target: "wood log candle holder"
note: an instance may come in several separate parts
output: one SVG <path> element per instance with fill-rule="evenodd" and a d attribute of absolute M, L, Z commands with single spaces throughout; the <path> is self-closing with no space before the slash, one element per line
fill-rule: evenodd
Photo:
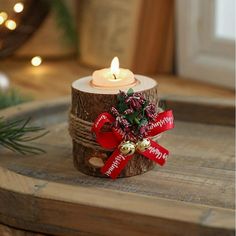
<path fill-rule="evenodd" d="M 102 88 L 94 87 L 91 83 L 93 77 L 89 76 L 74 81 L 72 85 L 72 104 L 70 114 L 69 130 L 73 143 L 73 152 L 74 166 L 80 171 L 86 174 L 99 177 L 108 177 L 100 172 L 100 168 L 102 167 L 113 151 L 104 149 L 97 143 L 95 137 L 91 132 L 91 128 L 98 115 L 104 112 L 110 112 L 111 107 L 117 105 L 117 95 L 120 90 L 127 92 L 129 87 L 106 89 L 108 88 Z M 139 154 L 135 153 L 134 157 L 127 164 L 118 177 L 127 177 L 141 174 L 150 170 L 154 167 L 153 161 Z M 142 92 L 146 99 L 158 105 L 158 86 L 156 81 L 146 76 L 136 75 L 136 84 L 131 88 L 136 92 Z"/>

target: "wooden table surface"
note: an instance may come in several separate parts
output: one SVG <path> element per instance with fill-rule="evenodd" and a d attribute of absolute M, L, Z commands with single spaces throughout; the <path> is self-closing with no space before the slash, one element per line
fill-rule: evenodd
<path fill-rule="evenodd" d="M 170 150 L 171 154 L 167 164 L 163 168 L 158 167 L 142 175 L 124 179 L 113 180 L 88 176 L 79 172 L 73 167 L 71 141 L 67 131 L 67 116 L 70 102 L 68 98 L 51 102 L 34 102 L 0 112 L 0 116 L 4 115 L 9 119 L 28 117 L 32 117 L 35 123 L 48 129 L 51 133 L 36 142 L 38 146 L 45 149 L 48 153 L 37 156 L 20 156 L 4 149 L 0 149 L 0 223 L 20 229 L 48 234 L 65 236 L 82 235 L 107 235 L 136 235 L 140 236 L 153 235 L 163 235 L 167 236 L 178 235 L 184 236 L 229 235 L 234 235 L 234 175 L 234 128 L 230 126 L 208 125 L 176 120 L 176 128 L 165 134 L 159 143 Z M 8 227 L 11 236 L 15 236 L 16 231 Z M 6 225 L 1 229 L 6 231 Z M 26 235 L 19 231 L 19 235 Z"/>
<path fill-rule="evenodd" d="M 52 133 L 36 143 L 47 149 L 48 154 L 35 157 L 22 157 L 5 150 L 0 149 L 0 222 L 5 225 L 0 225 L 0 236 L 38 236 L 51 234 L 64 236 L 73 235 L 89 236 L 94 235 L 128 235 L 196 235 L 234 235 L 234 175 L 234 129 L 232 125 L 234 121 L 234 111 L 233 106 L 234 92 L 224 89 L 170 76 L 157 76 L 162 97 L 167 98 L 165 102 L 176 110 L 177 116 L 176 128 L 165 135 L 160 143 L 170 150 L 172 154 L 165 168 L 157 168 L 141 176 L 113 181 L 86 176 L 76 171 L 72 165 L 71 144 L 67 132 L 67 111 L 70 102 L 68 98 L 51 102 L 43 102 L 30 103 L 4 111 L 0 111 L 0 115 L 10 118 L 22 116 L 33 116 L 35 122 L 48 128 Z M 22 92 L 33 95 L 36 100 L 43 100 L 70 94 L 70 83 L 78 77 L 90 74 L 91 70 L 82 67 L 73 61 L 48 62 L 38 68 L 34 68 L 25 62 L 7 61 L 0 63 L 0 70 L 9 76 L 14 87 L 20 88 Z M 201 123 L 195 123 L 195 110 L 201 113 L 196 118 Z M 193 117 L 191 122 L 185 122 L 189 117 Z M 223 120 L 218 114 L 226 114 Z M 222 120 L 228 126 L 223 126 Z M 211 122 L 211 125 L 203 124 Z"/>

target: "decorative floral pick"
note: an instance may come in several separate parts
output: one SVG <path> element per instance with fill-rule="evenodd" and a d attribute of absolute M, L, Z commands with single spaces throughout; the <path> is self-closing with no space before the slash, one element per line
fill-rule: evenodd
<path fill-rule="evenodd" d="M 155 105 L 144 98 L 143 94 L 135 92 L 130 88 L 127 93 L 121 91 L 117 96 L 118 102 L 117 107 L 111 107 L 111 114 L 106 112 L 99 115 L 95 121 L 91 131 L 95 133 L 97 142 L 104 148 L 114 150 L 113 154 L 108 159 L 104 166 L 100 169 L 102 173 L 114 179 L 118 176 L 127 163 L 133 156 L 136 153 L 140 154 L 154 161 L 160 165 L 164 165 L 170 152 L 151 139 L 161 133 L 170 129 L 174 128 L 174 118 L 171 110 L 163 111 L 165 112 L 158 113 Z M 102 132 L 102 126 L 109 124 L 111 129 L 110 131 Z"/>

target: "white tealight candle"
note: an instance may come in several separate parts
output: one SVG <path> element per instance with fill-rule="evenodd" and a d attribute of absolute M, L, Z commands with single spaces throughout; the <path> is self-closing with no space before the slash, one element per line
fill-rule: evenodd
<path fill-rule="evenodd" d="M 134 75 L 131 71 L 127 69 L 119 68 L 119 59 L 116 57 L 112 59 L 111 66 L 112 67 L 94 71 L 93 75 L 92 76 L 92 84 L 95 86 L 105 88 L 119 87 L 123 87 L 127 86 L 131 87 L 135 84 L 135 80 Z"/>

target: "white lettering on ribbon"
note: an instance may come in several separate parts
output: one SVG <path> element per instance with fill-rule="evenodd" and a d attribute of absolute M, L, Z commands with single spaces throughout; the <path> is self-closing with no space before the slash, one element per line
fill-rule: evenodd
<path fill-rule="evenodd" d="M 122 139 L 125 135 L 125 132 L 123 131 L 119 128 L 120 129 L 116 128 L 114 130 L 115 134 L 119 134 L 117 135 L 121 136 Z"/>
<path fill-rule="evenodd" d="M 125 132 L 120 129 L 115 129 L 116 132 L 121 135 L 124 136 Z"/>
<path fill-rule="evenodd" d="M 157 122 L 151 124 L 148 129 L 151 130 L 157 127 L 161 127 L 169 123 L 172 124 L 173 124 L 173 117 L 164 117 L 164 118 L 160 120 Z"/>
<path fill-rule="evenodd" d="M 161 151 L 157 148 L 150 146 L 148 149 L 151 154 L 154 154 L 156 159 L 165 159 L 166 160 L 168 156 L 166 153 L 159 152 Z"/>
<path fill-rule="evenodd" d="M 98 120 L 97 120 L 95 124 L 95 128 L 97 128 L 102 120 L 106 119 L 108 118 L 104 115 L 101 115 Z"/>
<path fill-rule="evenodd" d="M 116 156 L 112 164 L 109 168 L 105 173 L 107 176 L 111 176 L 110 175 L 113 171 L 114 169 L 118 169 L 120 164 L 122 160 L 125 160 L 125 158 L 122 154 L 118 154 L 120 155 Z"/>

